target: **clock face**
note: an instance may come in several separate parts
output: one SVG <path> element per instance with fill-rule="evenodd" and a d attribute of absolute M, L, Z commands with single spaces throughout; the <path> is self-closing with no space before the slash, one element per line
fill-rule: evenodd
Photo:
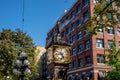
<path fill-rule="evenodd" d="M 68 62 L 68 60 L 70 56 L 69 53 L 70 55 L 69 49 L 64 47 L 59 47 L 55 49 L 54 54 L 54 58 L 56 62 Z"/>

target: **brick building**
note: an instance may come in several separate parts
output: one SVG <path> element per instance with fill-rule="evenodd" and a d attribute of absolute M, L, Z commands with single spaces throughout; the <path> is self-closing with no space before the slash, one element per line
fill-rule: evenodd
<path fill-rule="evenodd" d="M 63 41 L 64 39 L 68 44 L 72 44 L 71 55 L 72 60 L 70 66 L 69 64 L 68 76 L 68 80 L 103 80 L 101 79 L 105 77 L 105 72 L 106 72 L 111 68 L 104 63 L 105 56 L 103 56 L 107 53 L 109 53 L 105 50 L 108 49 L 111 43 L 111 39 L 115 39 L 117 45 L 115 46 L 118 48 L 120 48 L 120 26 L 119 24 L 115 26 L 115 28 L 108 27 L 108 28 L 107 32 L 105 29 L 100 29 L 100 32 L 95 35 L 91 35 L 87 32 L 84 30 L 86 30 L 86 26 L 84 24 L 92 15 L 93 17 L 93 10 L 95 3 L 96 5 L 95 0 L 76 0 L 70 8 L 66 11 L 64 13 L 59 19 L 53 27 L 47 34 L 46 42 L 46 46 L 49 46 L 58 32 L 60 32 Z M 117 20 L 120 21 L 120 15 Z M 113 6 L 115 6 L 115 3 L 113 3 Z M 59 27 L 59 31 L 58 30 Z"/>

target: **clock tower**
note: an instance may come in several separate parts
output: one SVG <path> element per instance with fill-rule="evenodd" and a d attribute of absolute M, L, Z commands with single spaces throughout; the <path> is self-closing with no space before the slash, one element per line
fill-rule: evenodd
<path fill-rule="evenodd" d="M 67 71 L 69 64 L 71 61 L 70 51 L 71 49 L 71 45 L 69 45 L 64 41 L 62 41 L 60 36 L 59 33 L 55 36 L 54 36 L 52 41 L 50 45 L 46 47 L 47 53 L 47 58 L 48 72 L 48 78 L 47 76 L 48 80 L 67 80 Z"/>

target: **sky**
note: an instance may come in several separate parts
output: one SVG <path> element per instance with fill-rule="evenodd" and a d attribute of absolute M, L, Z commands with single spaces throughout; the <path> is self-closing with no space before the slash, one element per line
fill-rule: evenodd
<path fill-rule="evenodd" d="M 24 0 L 24 25 L 22 28 L 22 23 L 23 7 L 23 0 L 0 0 L 0 33 L 4 27 L 4 29 L 10 29 L 14 31 L 18 28 L 19 28 L 28 34 L 32 39 L 35 44 L 35 45 L 40 46 L 45 46 L 46 42 L 45 39 L 46 41 L 47 32 L 53 27 L 55 23 L 58 19 L 64 12 L 66 10 L 68 10 L 75 0 Z"/>

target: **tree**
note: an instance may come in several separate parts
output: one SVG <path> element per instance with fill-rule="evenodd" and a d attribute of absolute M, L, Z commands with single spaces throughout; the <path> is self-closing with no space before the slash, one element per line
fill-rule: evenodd
<path fill-rule="evenodd" d="M 88 32 L 89 32 L 93 34 L 95 34 L 100 31 L 101 28 L 105 28 L 107 30 L 109 25 L 109 27 L 113 27 L 120 22 L 120 12 L 118 10 L 120 7 L 120 0 L 95 0 L 96 3 L 94 9 L 94 16 L 90 17 L 89 21 L 87 21 L 86 26 L 87 24 Z M 115 6 L 116 7 L 112 7 L 113 3 Z"/>
<path fill-rule="evenodd" d="M 30 68 L 32 73 L 29 77 L 28 75 L 29 79 L 33 77 L 32 76 L 35 72 L 35 68 L 36 66 L 34 64 L 35 48 L 35 45 L 34 45 L 30 36 L 29 36 L 25 33 L 24 33 L 19 29 L 15 30 L 17 31 L 12 31 L 9 29 L 3 29 L 1 33 L 0 31 L 0 68 L 1 66 L 0 73 L 0 78 L 5 80 L 4 78 L 9 75 L 10 76 L 13 78 L 11 79 L 16 78 L 18 77 L 14 77 L 14 73 L 13 75 L 12 71 L 14 67 L 14 64 L 20 52 L 24 52 L 27 53 L 28 59 L 30 62 Z"/>
<path fill-rule="evenodd" d="M 116 48 L 116 44 L 114 40 L 113 40 L 111 45 L 109 49 L 108 48 L 109 55 L 107 56 L 108 60 L 109 61 L 107 61 L 109 66 L 111 66 L 111 70 L 107 72 L 107 78 L 106 76 L 105 80 L 120 80 L 120 48 L 119 50 L 117 49 Z"/>

